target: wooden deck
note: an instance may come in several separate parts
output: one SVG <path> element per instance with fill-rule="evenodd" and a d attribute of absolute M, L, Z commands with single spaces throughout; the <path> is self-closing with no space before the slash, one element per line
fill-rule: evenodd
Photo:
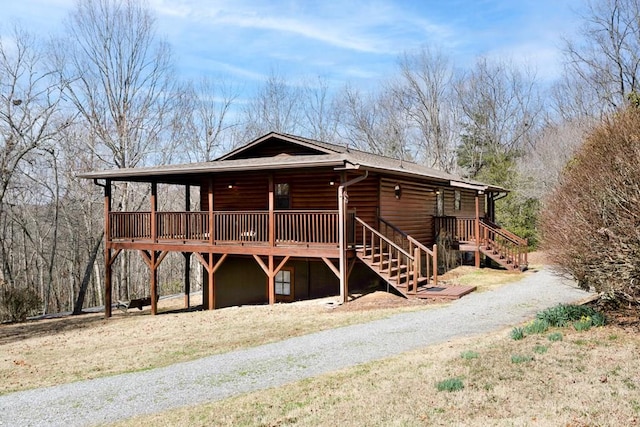
<path fill-rule="evenodd" d="M 420 289 L 414 297 L 425 299 L 442 299 L 453 300 L 458 299 L 476 290 L 476 286 L 452 285 L 444 285 L 442 286 L 434 286 Z"/>

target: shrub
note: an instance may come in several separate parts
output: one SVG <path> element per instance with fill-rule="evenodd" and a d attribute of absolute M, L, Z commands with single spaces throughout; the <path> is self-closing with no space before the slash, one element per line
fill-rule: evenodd
<path fill-rule="evenodd" d="M 461 390 L 464 388 L 464 384 L 460 378 L 451 378 L 439 382 L 435 385 L 438 391 L 445 391 L 452 392 Z"/>
<path fill-rule="evenodd" d="M 6 284 L 0 284 L 0 320 L 17 322 L 26 320 L 27 316 L 35 314 L 40 307 L 41 301 L 37 293 L 30 288 L 25 288 L 11 287 Z"/>
<path fill-rule="evenodd" d="M 608 118 L 603 124 L 588 136 L 574 158 L 566 166 L 559 184 L 545 201 L 540 221 L 543 238 L 542 246 L 561 271 L 574 277 L 582 288 L 595 290 L 613 299 L 636 304 L 640 299 L 640 265 L 637 261 L 640 250 L 640 241 L 636 232 L 640 219 L 640 169 L 637 164 L 640 157 L 640 109 L 632 106 Z"/>

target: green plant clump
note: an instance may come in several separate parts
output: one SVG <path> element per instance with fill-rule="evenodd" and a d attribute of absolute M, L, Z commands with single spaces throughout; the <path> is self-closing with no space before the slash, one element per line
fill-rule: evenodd
<path fill-rule="evenodd" d="M 534 347 L 534 352 L 539 354 L 543 354 L 547 352 L 548 351 L 548 347 L 543 345 L 538 345 Z"/>
<path fill-rule="evenodd" d="M 525 332 L 527 335 L 540 334 L 545 333 L 549 328 L 549 324 L 547 320 L 537 318 L 525 326 Z"/>
<path fill-rule="evenodd" d="M 525 355 L 512 355 L 511 358 L 512 363 L 518 364 L 521 363 L 530 362 L 534 360 L 535 359 L 531 356 Z"/>
<path fill-rule="evenodd" d="M 479 355 L 477 352 L 473 351 L 466 351 L 462 353 L 461 354 L 461 358 L 465 359 L 466 360 L 475 359 L 479 357 Z"/>
<path fill-rule="evenodd" d="M 444 391 L 453 392 L 461 390 L 464 388 L 464 384 L 460 378 L 451 378 L 439 382 L 435 385 L 438 391 Z"/>
<path fill-rule="evenodd" d="M 554 332 L 550 334 L 549 333 L 548 340 L 554 342 L 563 340 L 563 336 L 562 333 L 558 332 Z"/>
<path fill-rule="evenodd" d="M 522 340 L 525 336 L 524 329 L 519 327 L 514 327 L 511 332 L 510 335 L 512 339 L 518 341 L 518 340 Z"/>
<path fill-rule="evenodd" d="M 597 322 L 599 327 L 605 324 L 605 317 L 590 306 L 565 304 L 559 304 L 558 306 L 552 307 L 538 313 L 536 317 L 542 321 L 546 321 L 550 327 L 565 327 L 570 325 L 574 322 L 579 321 L 584 317 L 596 318 L 595 322 Z"/>

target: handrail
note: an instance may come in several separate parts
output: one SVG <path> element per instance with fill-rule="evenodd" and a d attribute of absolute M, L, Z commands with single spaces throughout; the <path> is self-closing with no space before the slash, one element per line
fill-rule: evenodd
<path fill-rule="evenodd" d="M 511 243 L 516 244 L 514 245 L 520 246 L 527 245 L 526 239 L 523 239 L 517 236 L 512 233 L 508 232 L 502 228 L 495 228 L 488 224 L 481 221 L 480 226 L 494 233 L 499 235 Z"/>
<path fill-rule="evenodd" d="M 479 223 L 481 232 L 480 240 L 484 242 L 485 246 L 489 244 L 503 256 L 509 260 L 515 267 L 520 268 L 528 266 L 528 244 L 527 240 L 514 235 L 515 239 L 509 235 L 513 233 L 505 233 L 503 229 L 499 228 L 492 228 L 489 224 L 482 222 Z M 501 237 L 507 243 L 498 241 L 495 236 Z"/>
<path fill-rule="evenodd" d="M 527 239 L 524 239 L 508 230 L 502 227 L 496 223 L 488 219 L 485 218 L 481 220 L 481 223 L 484 223 L 493 229 L 501 231 L 503 237 L 507 238 L 513 241 L 513 243 L 524 244 L 528 246 L 528 242 Z"/>
<path fill-rule="evenodd" d="M 434 252 L 417 240 L 411 236 L 407 234 L 407 239 L 414 245 L 422 250 L 428 254 L 432 256 L 434 255 Z"/>
<path fill-rule="evenodd" d="M 392 239 L 375 229 L 361 219 L 356 216 L 356 221 L 363 226 L 363 254 L 367 256 L 367 240 L 366 231 L 370 232 L 372 237 L 370 242 L 372 258 L 376 249 L 374 235 L 378 238 L 378 247 L 380 259 L 379 264 L 382 266 L 384 254 L 382 241 L 397 251 L 399 265 L 401 255 L 406 258 L 408 271 L 406 273 L 405 279 L 407 283 L 407 292 L 413 294 L 417 293 L 419 280 L 422 276 L 423 266 L 422 268 L 423 252 L 425 259 L 426 276 L 427 284 L 432 273 L 434 285 L 437 285 L 437 273 L 438 269 L 437 260 L 437 247 L 435 244 L 433 251 L 414 238 L 383 218 L 378 216 L 379 222 L 392 229 L 394 233 Z M 400 244 L 394 241 L 396 234 L 400 235 L 402 239 Z M 401 275 L 398 268 L 396 279 L 399 284 Z M 390 260 L 391 258 L 391 250 L 388 250 Z M 411 282 L 411 277 L 413 285 L 411 288 Z M 428 261 L 431 256 L 431 262 Z"/>
<path fill-rule="evenodd" d="M 387 226 L 391 228 L 402 236 L 406 238 L 410 236 L 407 234 L 399 228 L 384 218 L 379 216 L 378 215 L 378 220 L 385 224 Z"/>
<path fill-rule="evenodd" d="M 373 228 L 368 224 L 358 217 L 356 215 L 355 220 L 358 222 L 364 227 L 381 239 L 399 251 L 411 260 L 413 260 L 413 256 L 401 247 L 391 240 Z"/>

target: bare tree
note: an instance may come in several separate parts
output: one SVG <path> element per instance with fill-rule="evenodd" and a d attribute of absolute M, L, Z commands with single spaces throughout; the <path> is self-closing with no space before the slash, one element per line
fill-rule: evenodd
<path fill-rule="evenodd" d="M 523 190 L 531 197 L 542 200 L 556 187 L 568 163 L 574 156 L 587 135 L 594 125 L 593 120 L 581 119 L 575 119 L 570 121 L 563 121 L 559 123 L 548 123 L 533 140 L 533 145 L 528 149 L 526 154 L 517 160 L 517 168 L 521 175 L 527 178 L 523 184 Z"/>
<path fill-rule="evenodd" d="M 304 132 L 305 136 L 322 141 L 331 142 L 335 142 L 338 137 L 339 112 L 336 100 L 332 96 L 330 90 L 329 83 L 325 78 L 319 77 L 314 80 L 308 80 L 302 90 L 303 100 L 302 110 L 303 114 L 303 123 L 301 127 Z"/>
<path fill-rule="evenodd" d="M 93 148 L 97 157 L 108 167 L 125 168 L 158 163 L 164 158 L 170 114 L 174 99 L 174 82 L 170 49 L 167 43 L 158 39 L 155 33 L 155 21 L 150 11 L 136 0 L 79 0 L 67 23 L 68 41 L 60 43 L 56 52 L 58 61 L 64 65 L 62 79 L 66 85 L 66 93 L 86 124 L 88 137 L 97 142 Z M 120 263 L 119 297 L 129 298 L 129 254 L 125 254 Z M 135 194 L 129 185 L 122 184 L 113 195 L 119 198 L 118 205 L 125 211 L 134 205 Z"/>
<path fill-rule="evenodd" d="M 458 163 L 470 177 L 475 177 L 491 162 L 513 159 L 519 155 L 531 144 L 532 136 L 538 128 L 543 106 L 538 93 L 535 77 L 530 73 L 523 73 L 511 64 L 498 62 L 493 63 L 485 58 L 480 58 L 473 69 L 463 77 L 457 88 L 463 129 L 461 145 L 458 150 Z"/>
<path fill-rule="evenodd" d="M 564 89 L 571 89 L 573 84 L 580 84 L 580 92 L 568 92 L 574 96 L 563 101 L 577 101 L 579 107 L 572 112 L 594 115 L 598 117 L 624 106 L 626 98 L 630 93 L 638 91 L 640 82 L 640 0 L 589 0 L 585 13 L 580 17 L 582 21 L 580 37 L 574 40 L 566 40 L 564 51 L 566 59 L 566 77 L 572 84 L 564 85 Z"/>
<path fill-rule="evenodd" d="M 11 203 L 11 191 L 13 183 L 21 174 L 22 166 L 31 161 L 30 157 L 37 151 L 51 144 L 55 136 L 66 124 L 65 120 L 55 120 L 58 114 L 61 96 L 60 89 L 45 65 L 45 58 L 42 49 L 31 35 L 16 27 L 13 31 L 12 39 L 0 40 L 0 225 L 0 229 L 5 229 L 7 203 Z M 2 265 L 0 272 L 0 279 L 12 282 L 12 275 L 9 266 L 10 239 L 3 238 L 0 246 Z"/>
<path fill-rule="evenodd" d="M 410 145 L 411 138 L 408 120 L 405 110 L 392 89 L 386 89 L 377 94 L 364 95 L 357 89 L 346 87 L 343 92 L 343 98 L 340 105 L 341 128 L 344 133 L 343 139 L 359 149 L 382 155 L 409 160 L 413 158 Z"/>
<path fill-rule="evenodd" d="M 153 162 L 152 154 L 162 150 L 163 132 L 167 123 L 166 117 L 173 93 L 173 82 L 171 53 L 167 42 L 158 41 L 155 34 L 154 19 L 149 10 L 135 0 L 81 0 L 70 17 L 67 28 L 71 42 L 61 46 L 66 52 L 58 51 L 66 65 L 64 79 L 67 83 L 67 93 L 89 128 L 104 146 L 97 153 L 105 163 L 119 168 L 134 167 L 146 161 Z"/>
<path fill-rule="evenodd" d="M 297 86 L 290 84 L 284 76 L 272 71 L 264 85 L 251 100 L 244 109 L 242 122 L 243 130 L 242 134 L 245 141 L 250 140 L 272 131 L 286 133 L 297 133 L 300 129 L 302 121 L 301 98 L 301 89 Z"/>
<path fill-rule="evenodd" d="M 415 54 L 405 53 L 401 58 L 399 64 L 401 77 L 396 90 L 398 96 L 409 117 L 412 126 L 419 130 L 419 158 L 429 166 L 446 171 L 452 171 L 456 166 L 456 149 L 458 134 L 458 122 L 454 88 L 455 78 L 454 68 L 449 58 L 443 52 L 424 47 Z"/>
<path fill-rule="evenodd" d="M 187 147 L 185 160 L 194 162 L 201 161 L 211 161 L 219 154 L 226 136 L 236 125 L 230 116 L 231 109 L 238 96 L 238 90 L 224 79 L 213 80 L 204 76 L 196 83 L 189 83 L 179 91 L 179 101 L 174 113 L 171 140 L 176 141 Z"/>

